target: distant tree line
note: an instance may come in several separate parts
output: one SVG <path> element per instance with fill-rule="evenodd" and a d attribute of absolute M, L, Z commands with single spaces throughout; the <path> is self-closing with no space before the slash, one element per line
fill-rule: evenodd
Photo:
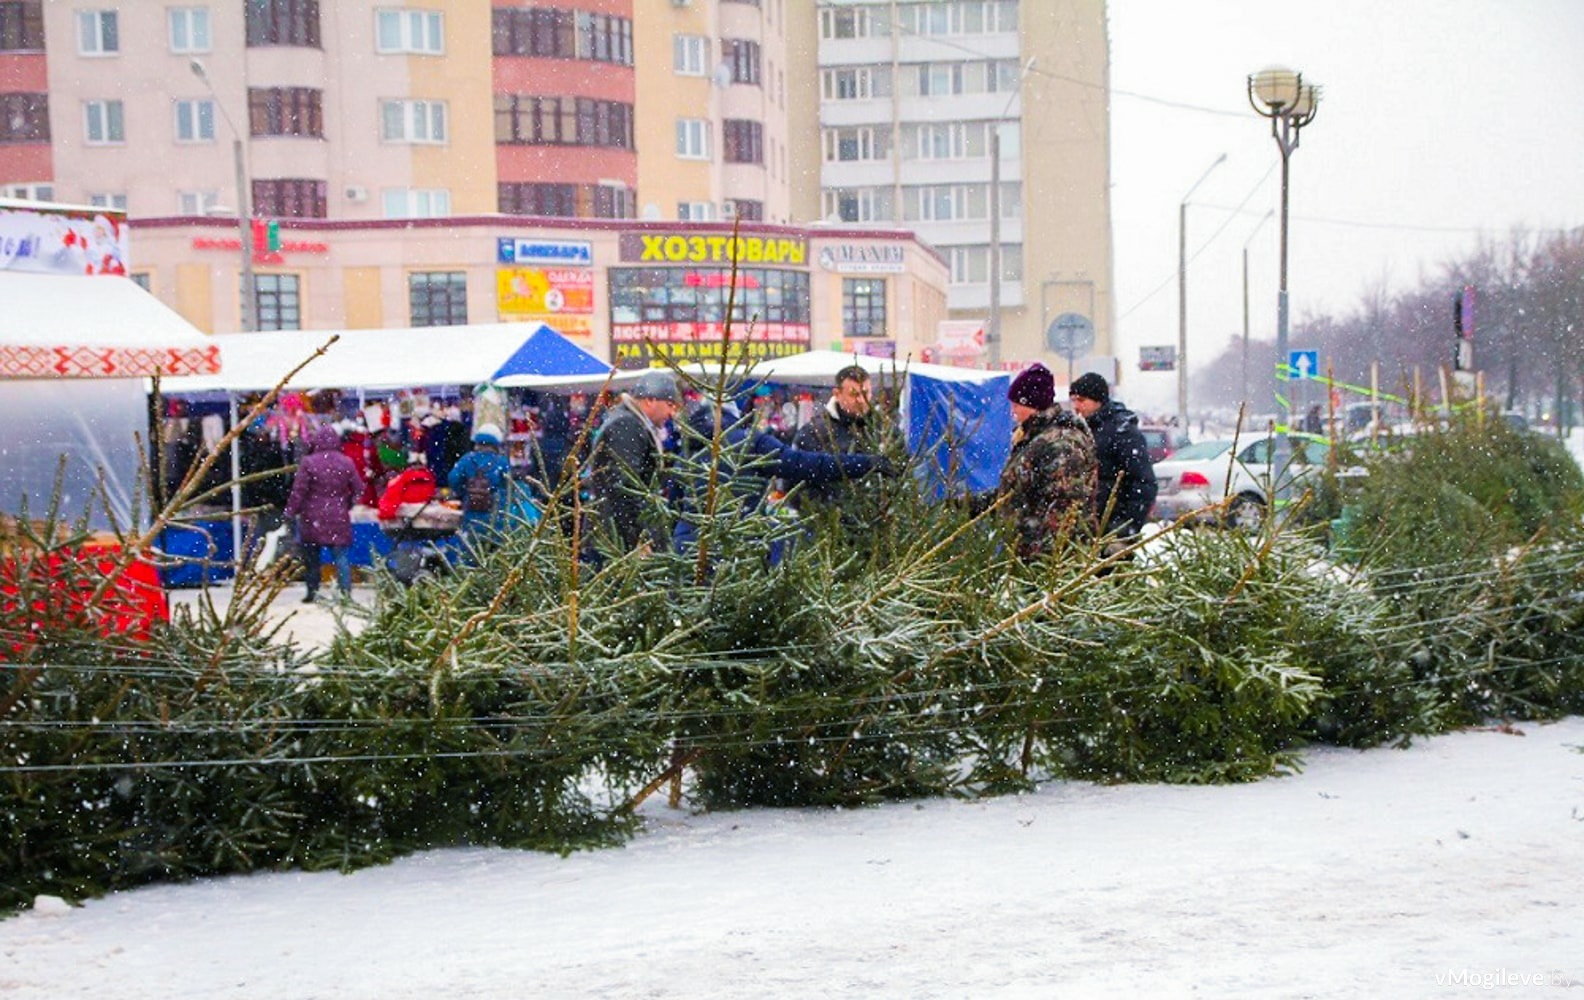
<path fill-rule="evenodd" d="M 1483 244 L 1464 259 L 1449 262 L 1408 290 L 1390 293 L 1382 282 L 1364 290 L 1356 309 L 1340 315 L 1323 313 L 1296 318 L 1289 336 L 1291 346 L 1319 350 L 1322 368 L 1331 367 L 1338 381 L 1368 386 L 1371 363 L 1378 361 L 1381 390 L 1399 394 L 1411 384 L 1415 368 L 1433 392 L 1439 367 L 1450 366 L 1454 350 L 1454 299 L 1468 285 L 1475 290 L 1473 345 L 1475 369 L 1484 373 L 1486 393 L 1506 406 L 1535 416 L 1560 414 L 1563 428 L 1577 424 L 1584 377 L 1584 228 L 1541 235 L 1517 230 L 1506 241 Z M 1229 407 L 1244 397 L 1242 343 L 1235 339 L 1212 363 L 1194 375 L 1194 396 L 1200 400 L 1225 401 Z M 1250 412 L 1268 412 L 1272 372 L 1278 360 L 1273 340 L 1251 341 L 1248 366 Z"/>

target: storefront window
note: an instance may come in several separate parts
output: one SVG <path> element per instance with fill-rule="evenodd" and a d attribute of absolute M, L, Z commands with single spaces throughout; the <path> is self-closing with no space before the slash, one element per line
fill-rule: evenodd
<path fill-rule="evenodd" d="M 880 337 L 886 334 L 886 283 L 883 279 L 865 278 L 845 278 L 843 282 L 843 325 L 844 335 L 850 337 Z"/>
<path fill-rule="evenodd" d="M 451 325 L 464 325 L 468 322 L 466 303 L 466 276 L 464 272 L 417 272 L 409 275 L 411 326 L 416 327 Z"/>

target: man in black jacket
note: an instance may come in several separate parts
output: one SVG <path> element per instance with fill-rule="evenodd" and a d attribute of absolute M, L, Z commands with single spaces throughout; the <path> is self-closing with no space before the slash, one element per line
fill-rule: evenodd
<path fill-rule="evenodd" d="M 1114 533 L 1125 542 L 1137 535 L 1148 517 L 1157 494 L 1157 485 L 1147 445 L 1139 429 L 1137 416 L 1120 403 L 1110 398 L 1109 385 L 1102 375 L 1091 372 L 1079 376 L 1070 386 L 1070 401 L 1074 410 L 1085 418 L 1094 436 L 1099 474 L 1094 503 L 1096 521 L 1104 533 Z"/>
<path fill-rule="evenodd" d="M 809 423 L 800 428 L 793 440 L 793 447 L 803 452 L 821 452 L 829 454 L 865 454 L 874 446 L 868 431 L 868 419 L 871 407 L 869 374 L 860 366 L 855 364 L 844 367 L 837 373 L 831 396 Z M 805 496 L 829 504 L 840 504 L 843 482 L 837 480 L 811 483 L 805 487 Z"/>
<path fill-rule="evenodd" d="M 658 525 L 646 523 L 645 511 L 663 491 L 662 463 L 666 444 L 666 424 L 675 416 L 683 398 L 671 372 L 656 369 L 645 372 L 607 415 L 595 439 L 592 464 L 593 490 L 604 516 L 625 550 L 637 548 L 642 540 L 657 548 L 668 543 L 668 532 L 657 532 Z"/>

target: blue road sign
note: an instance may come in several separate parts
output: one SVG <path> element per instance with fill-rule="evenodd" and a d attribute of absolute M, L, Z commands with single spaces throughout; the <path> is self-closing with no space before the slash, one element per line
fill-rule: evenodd
<path fill-rule="evenodd" d="M 1319 373 L 1318 356 L 1318 350 L 1294 350 L 1289 353 L 1287 378 L 1308 379 L 1318 377 Z"/>

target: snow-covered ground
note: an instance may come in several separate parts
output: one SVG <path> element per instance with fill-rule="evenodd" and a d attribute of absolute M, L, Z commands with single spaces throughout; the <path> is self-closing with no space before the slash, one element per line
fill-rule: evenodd
<path fill-rule="evenodd" d="M 1584 717 L 1553 724 L 1450 734 L 1401 750 L 1314 750 L 1303 774 L 1234 787 L 1048 785 L 1037 794 L 972 802 L 929 801 L 842 812 L 757 810 L 696 816 L 651 803 L 647 829 L 626 848 L 561 856 L 488 849 L 439 850 L 348 875 L 282 873 L 140 889 L 53 913 L 48 906 L 0 923 L 0 995 L 9 998 L 329 998 L 711 997 L 1425 997 L 1570 986 L 1584 994 Z"/>

